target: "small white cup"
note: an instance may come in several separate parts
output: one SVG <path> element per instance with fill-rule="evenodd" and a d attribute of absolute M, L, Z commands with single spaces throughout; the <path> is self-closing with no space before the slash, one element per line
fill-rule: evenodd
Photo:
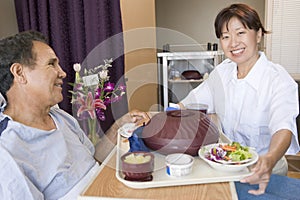
<path fill-rule="evenodd" d="M 166 171 L 169 176 L 171 176 L 178 177 L 187 175 L 191 173 L 192 171 L 192 167 L 194 162 L 194 158 L 191 156 L 187 154 L 177 153 L 173 154 L 171 154 L 167 156 L 165 160 L 166 166 Z"/>

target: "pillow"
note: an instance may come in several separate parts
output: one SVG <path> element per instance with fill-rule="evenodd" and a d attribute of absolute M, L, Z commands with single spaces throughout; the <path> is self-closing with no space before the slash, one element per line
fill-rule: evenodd
<path fill-rule="evenodd" d="M 1 93 L 0 94 L 0 112 L 3 112 L 5 107 L 7 104 L 6 100 L 5 99 Z"/>

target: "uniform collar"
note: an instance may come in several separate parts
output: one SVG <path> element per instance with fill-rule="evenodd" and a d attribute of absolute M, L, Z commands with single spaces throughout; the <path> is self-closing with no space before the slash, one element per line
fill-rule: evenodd
<path fill-rule="evenodd" d="M 260 57 L 259 58 L 248 74 L 245 78 L 245 79 L 251 86 L 257 90 L 258 90 L 260 82 L 265 74 L 264 73 L 264 72 L 266 68 L 267 59 L 264 53 L 263 52 L 259 52 Z"/>
<path fill-rule="evenodd" d="M 267 59 L 264 53 L 263 52 L 259 52 L 260 57 L 244 79 L 240 79 L 246 82 L 250 85 L 255 89 L 258 90 L 258 89 L 260 82 L 264 75 L 265 66 L 267 61 Z M 238 81 L 237 76 L 237 65 L 235 62 L 231 73 L 231 81 Z"/>

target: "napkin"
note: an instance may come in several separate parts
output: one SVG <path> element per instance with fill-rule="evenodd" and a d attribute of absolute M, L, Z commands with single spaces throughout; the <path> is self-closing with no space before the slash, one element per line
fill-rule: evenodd
<path fill-rule="evenodd" d="M 129 152 L 144 151 L 149 152 L 150 150 L 146 146 L 143 141 L 142 136 L 143 126 L 138 128 L 137 128 L 133 133 L 131 137 L 128 138 L 130 146 L 130 148 Z"/>
<path fill-rule="evenodd" d="M 252 185 L 245 183 L 235 182 L 236 190 L 238 195 L 238 199 L 241 200 L 250 200 L 254 199 L 259 200 L 279 200 L 288 199 L 293 200 L 300 199 L 300 179 L 290 178 L 290 177 L 273 174 L 272 174 L 268 185 L 264 194 L 256 196 L 248 193 L 248 190 L 253 189 L 258 189 L 258 185 Z"/>

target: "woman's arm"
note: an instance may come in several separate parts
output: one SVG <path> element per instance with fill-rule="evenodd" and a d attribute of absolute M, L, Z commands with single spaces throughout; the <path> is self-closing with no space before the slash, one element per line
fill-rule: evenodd
<path fill-rule="evenodd" d="M 260 156 L 258 161 L 255 166 L 251 171 L 255 173 L 254 174 L 241 180 L 242 183 L 259 184 L 259 189 L 257 190 L 251 190 L 248 192 L 255 195 L 259 195 L 264 193 L 269 182 L 272 171 L 278 160 L 280 160 L 285 153 L 289 147 L 291 142 L 292 136 L 292 132 L 286 129 L 282 129 L 278 131 L 272 136 L 272 138 L 270 144 L 269 150 L 267 154 Z"/>

